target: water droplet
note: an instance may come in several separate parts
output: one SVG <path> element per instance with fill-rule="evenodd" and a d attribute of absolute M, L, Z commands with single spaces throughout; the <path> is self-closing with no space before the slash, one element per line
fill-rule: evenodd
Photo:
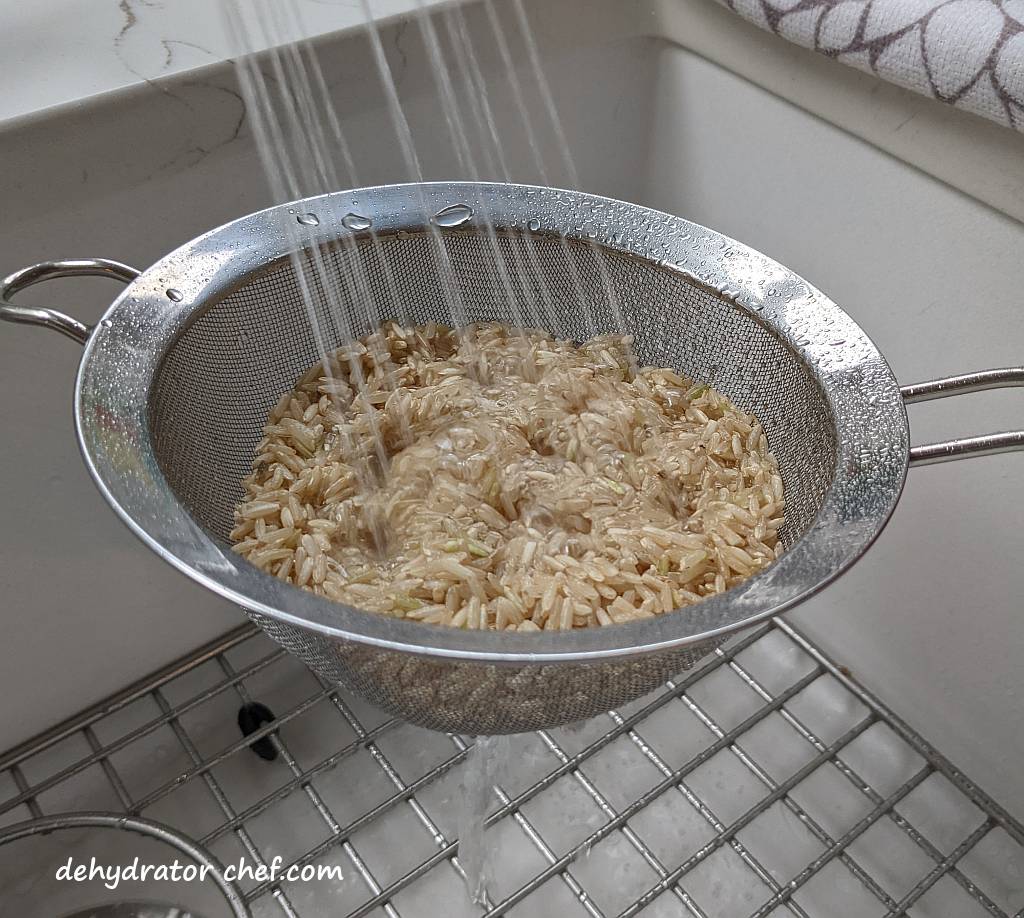
<path fill-rule="evenodd" d="M 168 288 L 165 292 L 168 298 L 175 302 L 181 302 L 184 298 L 184 294 L 175 288 Z"/>
<path fill-rule="evenodd" d="M 342 224 L 347 228 L 351 230 L 365 230 L 371 228 L 372 224 L 372 220 L 365 216 L 352 212 L 348 212 L 342 219 Z"/>
<path fill-rule="evenodd" d="M 297 222 L 303 225 L 312 226 L 319 225 L 319 219 L 316 214 L 310 213 L 296 215 Z"/>
<path fill-rule="evenodd" d="M 432 221 L 439 226 L 451 228 L 459 226 L 467 222 L 473 215 L 473 209 L 469 206 L 465 204 L 454 204 L 442 209 L 435 214 Z"/>
<path fill-rule="evenodd" d="M 540 220 L 536 218 L 531 218 L 527 224 L 529 229 L 534 232 L 539 231 L 541 225 Z"/>
<path fill-rule="evenodd" d="M 101 323 L 102 326 L 107 328 L 111 327 L 113 323 L 111 319 L 107 318 L 102 320 Z"/>

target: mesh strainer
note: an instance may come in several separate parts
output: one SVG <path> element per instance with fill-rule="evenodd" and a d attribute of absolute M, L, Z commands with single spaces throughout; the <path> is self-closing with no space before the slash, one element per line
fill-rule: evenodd
<path fill-rule="evenodd" d="M 1024 431 L 910 448 L 905 402 L 1001 385 L 1024 385 L 1024 367 L 992 371 L 900 389 L 883 357 L 852 319 L 803 279 L 750 248 L 699 225 L 638 206 L 575 192 L 511 185 L 436 183 L 344 191 L 265 210 L 221 227 L 181 247 L 144 273 L 104 260 L 45 263 L 8 277 L 0 306 L 4 318 L 52 326 L 86 344 L 76 386 L 76 426 L 87 465 L 106 499 L 136 534 L 178 569 L 241 607 L 272 636 L 328 680 L 339 682 L 403 718 L 429 727 L 467 734 L 520 732 L 582 719 L 638 697 L 692 665 L 736 631 L 805 600 L 857 560 L 881 530 L 897 502 L 909 464 L 1024 448 Z M 315 213 L 311 239 L 327 265 L 327 283 L 314 286 L 313 296 L 331 348 L 343 339 L 329 303 L 337 303 L 358 335 L 370 328 L 348 280 L 357 269 L 375 300 L 413 323 L 450 319 L 447 291 L 437 265 L 449 265 L 469 319 L 513 322 L 545 296 L 558 305 L 557 332 L 579 339 L 617 329 L 610 302 L 617 302 L 641 363 L 671 366 L 714 386 L 761 420 L 782 472 L 787 496 L 786 553 L 772 566 L 728 592 L 677 613 L 638 622 L 561 634 L 480 633 L 396 620 L 329 602 L 258 571 L 229 550 L 226 534 L 270 406 L 319 358 L 289 251 L 291 221 Z M 6 299 L 30 283 L 66 274 L 105 274 L 131 282 L 94 330 L 52 310 L 12 307 Z M 476 214 L 456 227 L 429 232 L 428 216 L 468 203 Z M 372 219 L 373 231 L 350 229 L 353 213 Z M 479 218 L 484 211 L 494 218 L 496 237 L 484 232 Z M 510 283 L 498 268 L 501 263 L 519 266 Z"/>

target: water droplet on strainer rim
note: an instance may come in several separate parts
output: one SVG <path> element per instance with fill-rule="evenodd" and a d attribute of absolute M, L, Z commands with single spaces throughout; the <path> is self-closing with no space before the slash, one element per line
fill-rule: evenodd
<path fill-rule="evenodd" d="M 536 218 L 533 218 L 528 221 L 528 229 L 535 232 L 540 230 L 541 225 L 540 220 Z"/>
<path fill-rule="evenodd" d="M 347 228 L 351 230 L 365 230 L 372 227 L 372 220 L 365 216 L 352 212 L 348 212 L 342 219 L 342 224 Z"/>
<path fill-rule="evenodd" d="M 467 222 L 473 215 L 473 209 L 469 205 L 463 204 L 453 204 L 437 212 L 432 218 L 433 222 L 439 226 L 451 228 L 459 226 Z"/>
<path fill-rule="evenodd" d="M 104 318 L 100 324 L 104 327 L 108 328 L 112 326 L 112 320 L 108 318 Z"/>
<path fill-rule="evenodd" d="M 317 215 L 313 213 L 304 213 L 296 216 L 297 222 L 303 225 L 312 226 L 319 225 L 319 219 Z"/>
<path fill-rule="evenodd" d="M 181 302 L 184 298 L 184 294 L 176 288 L 169 288 L 164 292 L 168 298 L 175 302 Z"/>

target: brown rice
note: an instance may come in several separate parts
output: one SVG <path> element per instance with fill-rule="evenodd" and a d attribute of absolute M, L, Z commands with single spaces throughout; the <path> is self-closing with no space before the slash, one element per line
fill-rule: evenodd
<path fill-rule="evenodd" d="M 538 331 L 515 331 L 497 324 L 474 325 L 457 333 L 438 324 L 412 329 L 389 324 L 309 370 L 272 410 L 235 515 L 234 549 L 267 573 L 339 602 L 391 616 L 472 629 L 556 630 L 614 624 L 664 614 L 730 588 L 768 565 L 781 550 L 776 533 L 784 521 L 782 480 L 760 423 L 713 389 L 661 368 L 631 369 L 628 337 L 602 336 L 579 346 Z"/>

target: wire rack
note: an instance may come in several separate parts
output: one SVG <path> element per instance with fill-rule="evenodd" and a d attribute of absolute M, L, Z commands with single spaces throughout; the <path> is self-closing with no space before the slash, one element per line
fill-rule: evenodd
<path fill-rule="evenodd" d="M 236 862 L 341 865 L 344 880 L 320 883 L 245 880 L 236 887 L 238 912 L 260 916 L 545 916 L 796 916 L 1024 917 L 1024 828 L 848 673 L 786 621 L 778 619 L 717 651 L 704 665 L 639 702 L 573 727 L 513 737 L 497 778 L 484 843 L 490 865 L 486 900 L 475 906 L 466 893 L 457 843 L 463 770 L 473 739 L 428 732 L 403 723 L 319 679 L 250 626 L 241 628 L 0 757 L 0 824 L 51 825 L 59 813 L 98 811 L 167 828 L 216 865 Z M 244 737 L 237 724 L 238 708 L 255 702 L 268 706 L 277 716 Z"/>

